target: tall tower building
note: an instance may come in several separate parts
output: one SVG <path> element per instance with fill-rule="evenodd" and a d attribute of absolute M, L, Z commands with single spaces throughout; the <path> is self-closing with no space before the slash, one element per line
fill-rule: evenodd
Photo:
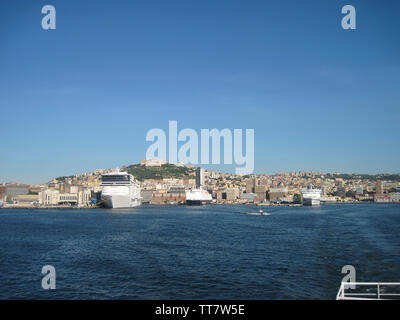
<path fill-rule="evenodd" d="M 377 181 L 376 186 L 376 194 L 383 194 L 383 185 L 382 181 Z"/>
<path fill-rule="evenodd" d="M 196 188 L 199 188 L 204 185 L 204 169 L 200 167 L 199 167 L 197 168 L 196 169 Z"/>

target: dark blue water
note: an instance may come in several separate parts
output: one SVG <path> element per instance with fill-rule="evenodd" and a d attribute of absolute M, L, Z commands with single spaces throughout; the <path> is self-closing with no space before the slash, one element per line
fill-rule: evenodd
<path fill-rule="evenodd" d="M 317 208 L 297 207 L 266 207 L 271 216 L 258 216 L 244 214 L 257 208 L 246 206 L 216 206 L 196 207 L 174 206 L 164 207 L 150 206 L 129 210 L 0 210 L 0 298 L 47 299 L 273 299 L 334 299 L 342 278 L 341 267 L 347 264 L 354 265 L 357 272 L 357 281 L 400 281 L 400 205 L 328 205 Z M 55 266 L 57 275 L 56 290 L 43 290 L 41 286 L 41 268 L 49 264 Z"/>

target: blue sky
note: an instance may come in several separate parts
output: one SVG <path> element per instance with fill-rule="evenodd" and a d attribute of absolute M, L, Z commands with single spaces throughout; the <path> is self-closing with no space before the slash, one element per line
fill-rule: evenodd
<path fill-rule="evenodd" d="M 382 172 L 399 172 L 400 42 L 400 3 L 396 1 L 264 1 L 206 0 L 176 1 L 8 1 L 0 2 L 0 181 L 46 182 L 53 177 L 136 163 L 143 159 L 150 143 L 145 141 L 146 132 L 153 128 L 168 129 L 168 120 L 177 120 L 179 129 L 192 128 L 200 132 L 200 128 L 253 128 L 255 132 L 255 173 L 270 173 L 305 170 L 371 173 Z M 47 4 L 56 6 L 57 29 L 46 31 L 41 28 L 41 7 Z M 341 29 L 341 7 L 347 4 L 355 6 L 357 14 L 357 30 Z M 234 166 L 217 166 L 224 171 L 233 171 Z"/>

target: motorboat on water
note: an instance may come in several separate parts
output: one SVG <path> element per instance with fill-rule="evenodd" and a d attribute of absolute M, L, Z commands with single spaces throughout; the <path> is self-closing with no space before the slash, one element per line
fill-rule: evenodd
<path fill-rule="evenodd" d="M 270 213 L 264 211 L 260 208 L 258 211 L 252 212 L 246 212 L 246 214 L 251 215 L 256 215 L 263 216 L 270 215 Z"/>

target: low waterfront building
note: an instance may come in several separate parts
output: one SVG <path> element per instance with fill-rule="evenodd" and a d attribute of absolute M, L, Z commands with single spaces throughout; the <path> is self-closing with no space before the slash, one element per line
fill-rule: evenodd
<path fill-rule="evenodd" d="M 92 199 L 92 191 L 88 189 L 83 189 L 85 190 L 80 191 L 77 193 L 78 197 L 78 204 L 81 206 L 87 206 L 91 205 Z"/>
<path fill-rule="evenodd" d="M 254 192 L 256 195 L 256 201 L 259 202 L 265 202 L 267 197 L 267 186 L 263 185 L 258 185 L 254 187 Z"/>
<path fill-rule="evenodd" d="M 153 190 L 141 190 L 142 204 L 150 204 L 152 200 L 153 194 Z"/>
<path fill-rule="evenodd" d="M 257 194 L 251 193 L 243 193 L 240 195 L 240 199 L 242 200 L 246 200 L 246 202 L 253 203 L 254 203 L 256 195 Z"/>
<path fill-rule="evenodd" d="M 374 197 L 374 202 L 379 203 L 387 203 L 391 202 L 391 195 L 389 194 L 375 194 Z"/>
<path fill-rule="evenodd" d="M 152 193 L 152 198 L 151 203 L 154 204 L 169 204 L 184 203 L 186 200 L 186 193 L 184 192 L 169 192 L 166 190 L 160 190 Z"/>
<path fill-rule="evenodd" d="M 39 197 L 37 194 L 23 194 L 25 195 L 20 195 L 12 196 L 10 202 L 12 205 L 17 206 L 24 206 L 29 207 L 38 205 Z"/>
<path fill-rule="evenodd" d="M 0 194 L 5 194 L 3 195 L 10 196 L 25 195 L 29 193 L 30 186 L 24 185 L 7 185 L 0 187 Z"/>
<path fill-rule="evenodd" d="M 46 190 L 39 192 L 39 205 L 48 206 L 52 206 L 57 204 L 57 197 L 60 191 L 51 189 L 46 189 Z"/>
<path fill-rule="evenodd" d="M 355 198 L 356 200 L 361 201 L 370 202 L 374 201 L 374 196 L 372 195 L 367 194 L 357 195 L 356 193 Z"/>
<path fill-rule="evenodd" d="M 77 205 L 78 203 L 78 196 L 77 194 L 67 193 L 62 193 L 57 195 L 57 204 L 59 205 L 66 204 Z"/>
<path fill-rule="evenodd" d="M 217 202 L 221 202 L 223 200 L 223 196 L 224 190 L 214 190 L 213 194 L 213 198 L 215 198 Z"/>
<path fill-rule="evenodd" d="M 38 201 L 39 205 L 46 206 L 52 206 L 70 204 L 68 205 L 85 206 L 90 206 L 92 201 L 92 190 L 88 189 L 83 189 L 85 190 L 78 191 L 74 188 L 73 190 L 78 192 L 74 193 L 60 193 L 60 190 L 49 189 L 39 192 Z"/>
<path fill-rule="evenodd" d="M 288 189 L 286 188 L 271 188 L 268 193 L 269 200 L 272 202 L 282 201 L 280 200 L 287 197 L 286 196 L 288 195 Z"/>
<path fill-rule="evenodd" d="M 391 202 L 393 202 L 400 203 L 400 192 L 397 192 L 389 194 L 391 195 Z"/>
<path fill-rule="evenodd" d="M 225 190 L 226 198 L 226 200 L 233 201 L 239 199 L 240 193 L 239 189 L 237 188 L 229 188 Z"/>
<path fill-rule="evenodd" d="M 286 195 L 286 196 L 281 198 L 280 201 L 280 202 L 285 203 L 293 203 L 294 201 L 294 195 L 290 194 Z"/>
<path fill-rule="evenodd" d="M 322 194 L 320 201 L 323 203 L 335 203 L 339 200 L 337 198 L 333 196 L 323 195 Z"/>
<path fill-rule="evenodd" d="M 234 202 L 240 198 L 240 192 L 239 188 L 224 188 L 226 189 L 218 190 L 217 190 L 214 192 L 216 197 L 217 202 Z"/>

